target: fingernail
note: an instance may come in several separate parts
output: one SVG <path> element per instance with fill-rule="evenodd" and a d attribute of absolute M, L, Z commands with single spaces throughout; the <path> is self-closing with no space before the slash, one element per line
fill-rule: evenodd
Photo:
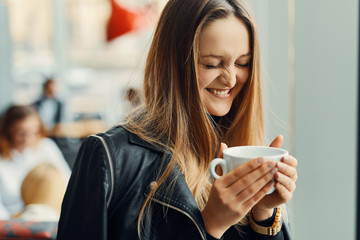
<path fill-rule="evenodd" d="M 275 185 L 275 181 L 273 180 L 272 179 L 269 183 L 269 186 L 271 186 Z"/>
<path fill-rule="evenodd" d="M 282 164 L 284 163 L 278 162 L 277 161 L 277 165 L 278 169 L 282 169 L 284 165 Z"/>
<path fill-rule="evenodd" d="M 270 161 L 269 161 L 267 165 L 270 169 L 271 168 L 274 166 L 274 162 Z"/>
<path fill-rule="evenodd" d="M 270 171 L 272 175 L 273 174 L 274 175 L 278 170 L 278 168 L 275 168 Z"/>
<path fill-rule="evenodd" d="M 258 157 L 257 163 L 260 164 L 264 162 L 264 158 L 260 157 L 259 159 Z"/>
<path fill-rule="evenodd" d="M 283 162 L 287 162 L 288 160 L 288 155 L 285 155 L 283 158 Z"/>

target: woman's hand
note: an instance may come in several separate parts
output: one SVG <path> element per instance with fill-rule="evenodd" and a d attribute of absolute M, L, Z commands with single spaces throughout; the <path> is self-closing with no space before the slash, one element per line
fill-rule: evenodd
<path fill-rule="evenodd" d="M 264 220 L 272 216 L 273 210 L 276 207 L 291 200 L 296 187 L 297 176 L 297 172 L 296 168 L 298 163 L 296 159 L 289 155 L 281 159 L 281 161 L 277 163 L 278 172 L 274 175 L 275 181 L 275 187 L 276 191 L 271 194 L 267 195 L 258 203 L 254 206 L 253 215 L 254 220 L 259 221 Z M 280 148 L 283 143 L 283 138 L 280 134 L 273 141 L 270 146 Z"/>
<path fill-rule="evenodd" d="M 272 162 L 264 162 L 264 158 L 256 158 L 242 165 L 214 181 L 210 193 L 207 203 L 202 212 L 202 216 L 208 233 L 217 238 L 220 238 L 229 227 L 239 222 L 257 202 L 261 200 L 274 185 L 273 178 L 277 171 L 276 163 Z M 222 157 L 222 152 L 227 146 L 222 143 L 220 149 L 220 153 L 219 157 Z"/>

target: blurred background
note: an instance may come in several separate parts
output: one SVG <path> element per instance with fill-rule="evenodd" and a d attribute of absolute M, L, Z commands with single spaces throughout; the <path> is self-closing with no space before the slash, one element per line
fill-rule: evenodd
<path fill-rule="evenodd" d="M 357 0 L 336 1 L 332 0 L 270 0 L 248 0 L 257 20 L 264 62 L 266 134 L 269 142 L 279 134 L 284 134 L 285 140 L 284 147 L 299 160 L 297 190 L 290 206 L 290 215 L 295 240 L 310 239 L 359 239 L 357 231 L 357 160 L 358 70 L 358 53 L 359 5 Z M 57 85 L 57 97 L 64 103 L 63 118 L 53 134 L 71 167 L 79 144 L 78 140 L 90 134 L 105 130 L 118 122 L 131 107 L 126 102 L 126 91 L 131 88 L 136 90 L 141 82 L 145 60 L 155 24 L 166 0 L 0 0 L 0 113 L 11 103 L 31 104 L 41 96 L 43 84 L 46 78 L 55 78 Z M 124 23 L 120 26 L 112 25 L 119 19 Z"/>

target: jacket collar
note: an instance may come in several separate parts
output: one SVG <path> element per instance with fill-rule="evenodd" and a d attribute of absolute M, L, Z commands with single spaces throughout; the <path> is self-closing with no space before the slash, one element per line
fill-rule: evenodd
<path fill-rule="evenodd" d="M 150 143 L 145 141 L 135 134 L 131 132 L 128 132 L 129 136 L 129 142 L 133 143 L 134 144 L 139 145 L 146 148 L 153 150 L 157 152 L 163 152 L 163 151 L 154 145 Z"/>

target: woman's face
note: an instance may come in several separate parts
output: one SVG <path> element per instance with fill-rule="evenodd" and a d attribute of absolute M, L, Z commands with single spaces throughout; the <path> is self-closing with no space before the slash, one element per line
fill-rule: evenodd
<path fill-rule="evenodd" d="M 14 148 L 21 152 L 26 148 L 33 145 L 35 143 L 39 136 L 40 125 L 39 120 L 36 116 L 28 116 L 28 117 L 15 123 L 11 128 L 12 143 Z"/>
<path fill-rule="evenodd" d="M 247 80 L 249 75 L 249 65 L 251 57 L 249 33 L 244 23 L 233 15 L 224 19 L 216 20 L 204 28 L 200 35 L 199 44 L 199 49 L 200 53 L 197 68 L 200 90 L 200 94 L 203 102 L 209 113 L 216 116 L 224 116 L 229 112 L 234 99 L 237 96 Z"/>

